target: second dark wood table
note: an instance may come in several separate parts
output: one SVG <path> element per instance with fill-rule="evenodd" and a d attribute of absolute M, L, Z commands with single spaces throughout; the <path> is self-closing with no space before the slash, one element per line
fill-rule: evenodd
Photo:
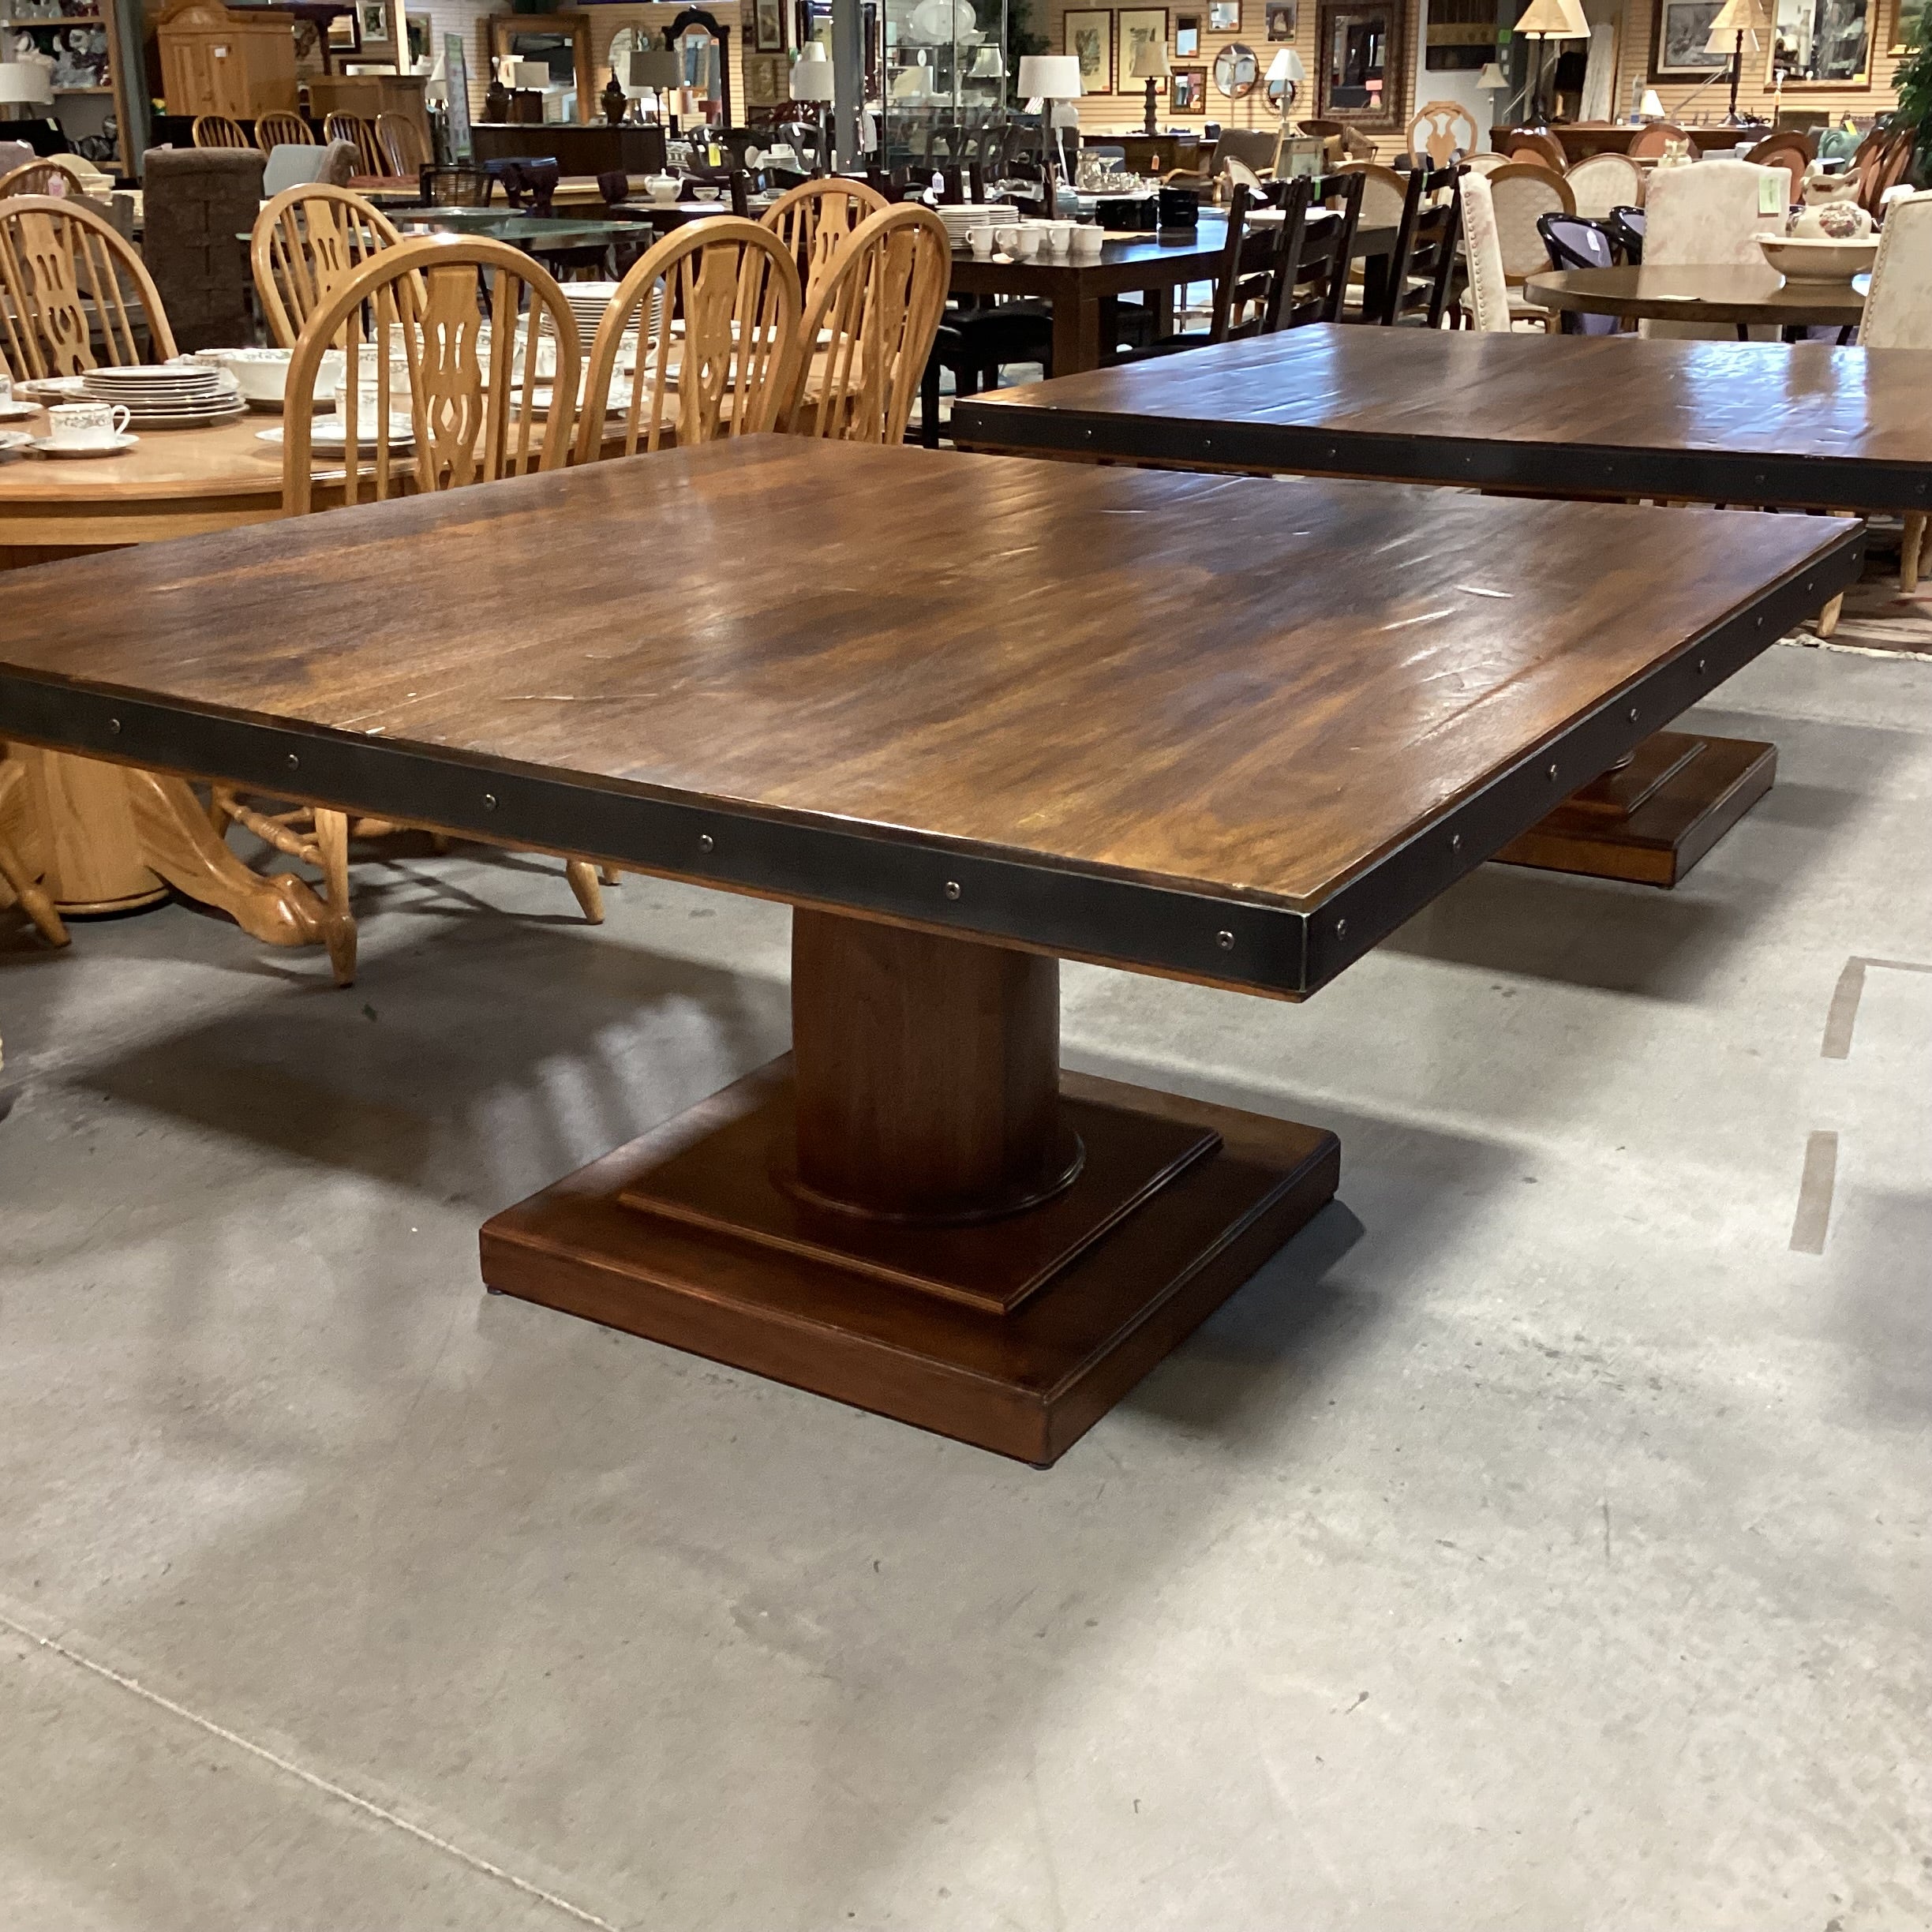
<path fill-rule="evenodd" d="M 1339 1169 L 1331 1133 L 1059 1070 L 1057 959 L 1064 956 L 1292 999 L 1320 988 L 1547 809 L 1747 661 L 1857 571 L 1862 530 L 1832 520 L 1733 519 L 1381 488 L 1140 474 L 758 436 L 22 571 L 0 610 L 0 736 L 785 900 L 794 904 L 792 1054 L 487 1224 L 482 1264 L 489 1285 L 1040 1463 L 1054 1458 L 1332 1196 Z M 638 533 L 650 536 L 649 586 L 637 578 Z M 908 503 L 932 538 L 904 539 Z M 1342 567 L 1401 555 L 1400 571 Z"/>
<path fill-rule="evenodd" d="M 954 439 L 968 449 L 1176 466 L 1368 477 L 1605 500 L 1646 497 L 1859 512 L 1925 511 L 1932 503 L 1932 399 L 1917 352 L 1792 345 L 1316 327 L 960 401 L 953 415 Z M 1502 856 L 1509 860 L 1664 886 L 1674 885 L 1773 781 L 1775 749 L 1761 743 L 1663 732 L 1627 766 L 1587 788 Z M 1628 560 L 1605 556 L 1606 586 Z"/>

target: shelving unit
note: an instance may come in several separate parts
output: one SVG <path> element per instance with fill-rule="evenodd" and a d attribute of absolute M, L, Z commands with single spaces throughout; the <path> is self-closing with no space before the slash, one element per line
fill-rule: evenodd
<path fill-rule="evenodd" d="M 105 0 L 103 5 L 52 17 L 30 17 L 13 12 L 0 14 L 0 35 L 4 35 L 9 58 L 17 58 L 18 43 L 24 36 L 36 52 L 54 60 L 58 77 L 63 55 L 102 76 L 97 81 L 53 81 L 54 118 L 79 150 L 104 170 L 131 177 L 146 137 L 139 0 Z M 99 44 L 76 50 L 69 46 L 66 37 L 77 31 L 100 37 Z"/>

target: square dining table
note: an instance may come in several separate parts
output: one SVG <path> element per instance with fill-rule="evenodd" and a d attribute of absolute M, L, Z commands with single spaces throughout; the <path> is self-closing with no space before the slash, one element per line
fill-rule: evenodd
<path fill-rule="evenodd" d="M 960 401 L 952 417 L 955 442 L 973 451 L 1215 470 L 1374 478 L 1608 501 L 1644 499 L 1848 513 L 1925 511 L 1932 504 L 1932 399 L 1919 352 L 1763 343 L 1315 326 Z M 1500 856 L 1511 861 L 1663 886 L 1674 886 L 1774 782 L 1776 748 L 1762 742 L 1664 730 Z"/>
<path fill-rule="evenodd" d="M 1333 1196 L 1340 1150 L 1325 1130 L 1061 1071 L 1057 963 L 1062 957 L 1293 1001 L 1314 993 L 1653 728 L 1709 690 L 1857 573 L 1863 526 L 1833 519 L 1742 519 L 1400 489 L 1117 471 L 754 436 L 47 566 L 15 574 L 0 621 L 0 736 L 790 902 L 793 912 L 792 1053 L 487 1222 L 481 1241 L 488 1285 L 1039 1464 L 1051 1462 Z"/>

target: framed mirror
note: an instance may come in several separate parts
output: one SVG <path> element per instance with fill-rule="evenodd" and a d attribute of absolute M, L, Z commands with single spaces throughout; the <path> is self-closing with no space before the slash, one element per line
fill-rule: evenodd
<path fill-rule="evenodd" d="M 1765 77 L 1766 87 L 1869 87 L 1870 81 L 1871 0 L 1777 0 L 1771 51 Z"/>
<path fill-rule="evenodd" d="M 1366 132 L 1400 132 L 1405 100 L 1404 56 L 1410 31 L 1405 0 L 1320 0 L 1318 28 L 1317 114 Z"/>
<path fill-rule="evenodd" d="M 547 14 L 495 14 L 489 18 L 492 62 L 506 56 L 543 63 L 549 73 L 552 84 L 566 89 L 566 118 L 588 123 L 595 107 L 598 82 L 593 69 L 590 17 L 583 13 L 560 13 Z"/>
<path fill-rule="evenodd" d="M 1241 99 L 1253 91 L 1260 79 L 1259 62 L 1252 47 L 1236 41 L 1221 48 L 1215 55 L 1211 69 L 1215 85 L 1220 92 L 1231 99 Z"/>

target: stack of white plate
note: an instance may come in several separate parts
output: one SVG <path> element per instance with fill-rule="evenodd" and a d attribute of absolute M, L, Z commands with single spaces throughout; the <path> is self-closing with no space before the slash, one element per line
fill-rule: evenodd
<path fill-rule="evenodd" d="M 980 227 L 1011 224 L 1019 219 L 1017 210 L 1012 204 L 940 205 L 934 210 L 947 228 L 953 247 L 964 246 L 968 232 Z"/>
<path fill-rule="evenodd" d="M 605 314 L 620 285 L 612 281 L 571 282 L 561 285 L 564 297 L 577 323 L 583 348 L 587 353 Z M 656 335 L 664 302 L 662 283 L 653 290 L 647 306 L 646 334 Z"/>
<path fill-rule="evenodd" d="M 84 373 L 81 395 L 85 400 L 125 406 L 131 412 L 130 427 L 139 430 L 198 427 L 226 421 L 245 413 L 246 404 L 233 379 L 223 370 L 181 362 L 164 365 L 99 368 Z"/>

